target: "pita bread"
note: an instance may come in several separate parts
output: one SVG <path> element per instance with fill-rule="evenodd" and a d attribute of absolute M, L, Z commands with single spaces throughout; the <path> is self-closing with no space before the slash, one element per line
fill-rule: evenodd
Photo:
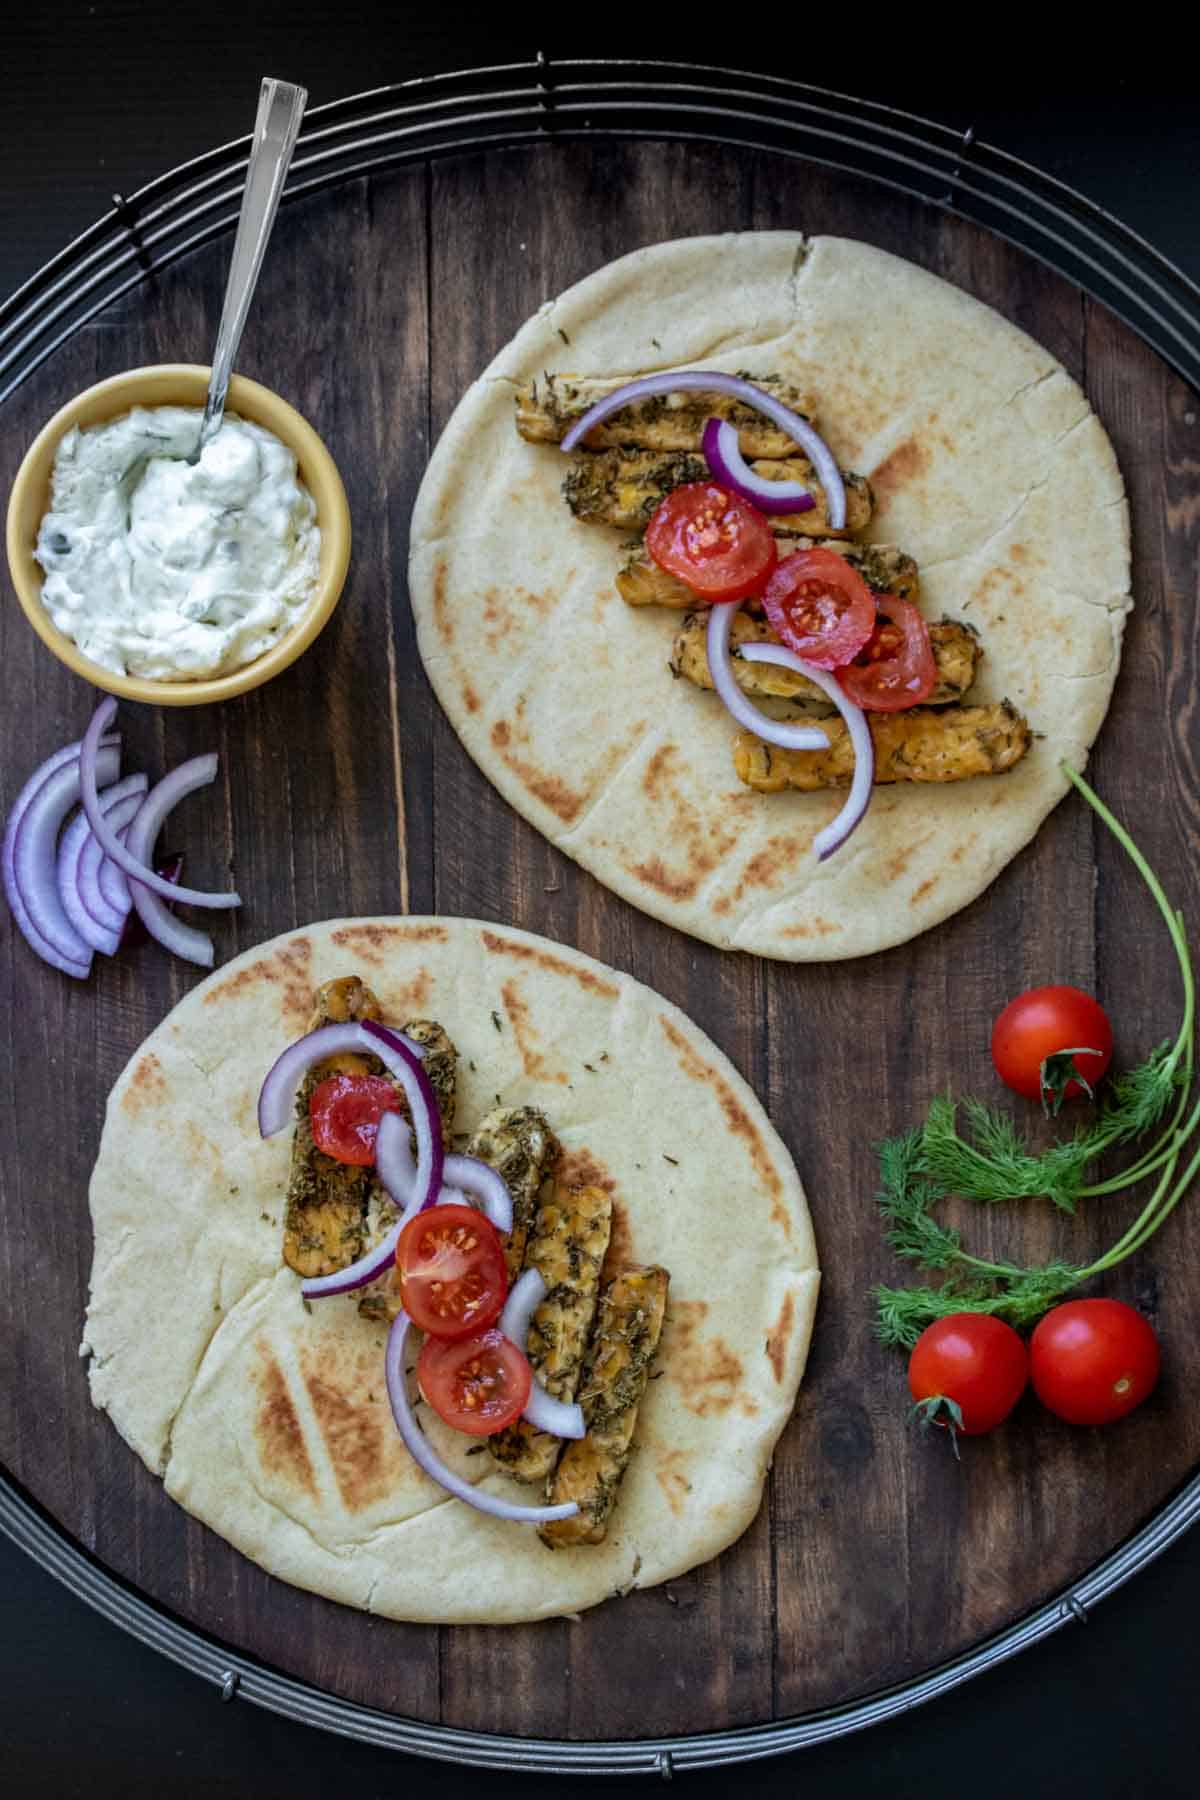
<path fill-rule="evenodd" d="M 716 945 L 794 961 L 835 959 L 877 951 L 925 931 L 975 898 L 1031 837 L 1066 790 L 1060 760 L 1082 766 L 1110 702 L 1130 599 L 1128 512 L 1112 446 L 1079 387 L 1047 351 L 986 306 L 916 266 L 860 242 L 787 233 L 751 233 L 659 244 L 604 267 L 537 312 L 463 397 L 433 455 L 414 513 L 409 583 L 422 656 L 441 703 L 469 753 L 513 806 L 603 883 L 649 913 Z M 626 607 L 613 586 L 626 534 L 574 521 L 558 493 L 568 463 L 558 448 L 521 441 L 513 425 L 514 388 L 546 370 L 617 380 L 680 366 L 780 375 L 817 396 L 820 424 L 842 466 L 869 476 L 877 498 L 869 540 L 898 544 L 919 562 L 925 616 L 958 618 L 978 627 L 986 655 L 971 700 L 1012 699 L 1040 736 L 1011 774 L 947 785 L 882 787 L 848 849 L 818 866 L 810 842 L 841 806 L 844 794 L 753 794 L 732 773 L 734 726 L 715 697 L 667 675 L 676 614 Z"/>
<path fill-rule="evenodd" d="M 466 921 L 411 918 L 324 922 L 274 940 L 227 965 L 190 993 L 140 1047 L 113 1089 L 89 1194 L 96 1244 L 84 1341 L 93 1398 L 180 1504 L 279 1578 L 384 1616 L 431 1622 L 509 1622 L 577 1612 L 632 1584 L 653 1585 L 708 1559 L 738 1537 L 755 1515 L 773 1448 L 792 1411 L 806 1356 L 819 1279 L 803 1189 L 787 1152 L 739 1074 L 682 1013 L 642 985 L 575 952 L 518 931 Z M 393 1023 L 418 1015 L 441 1020 L 459 1048 L 458 1129 L 469 1131 L 496 1101 L 541 1107 L 563 1143 L 568 1175 L 611 1185 L 619 1260 L 665 1263 L 672 1275 L 667 1325 L 608 1539 L 602 1546 L 549 1551 L 529 1528 L 481 1516 L 430 1482 L 409 1459 L 391 1419 L 382 1375 L 385 1328 L 360 1316 L 355 1295 L 302 1304 L 298 1278 L 280 1263 L 290 1133 L 263 1143 L 254 1120 L 259 1085 L 278 1053 L 306 1028 L 316 986 L 349 971 L 365 977 Z M 466 1478 L 529 1501 L 461 1436 L 428 1419 L 431 1438 Z"/>

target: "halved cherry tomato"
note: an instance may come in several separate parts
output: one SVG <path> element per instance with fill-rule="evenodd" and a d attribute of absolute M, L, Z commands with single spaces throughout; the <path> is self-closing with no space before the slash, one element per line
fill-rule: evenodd
<path fill-rule="evenodd" d="M 1091 1092 L 1110 1066 L 1113 1050 L 1113 1031 L 1106 1013 L 1092 997 L 1070 985 L 1051 985 L 1028 990 L 1006 1005 L 994 1023 L 991 1046 L 994 1065 L 1002 1080 L 1016 1092 L 1031 1100 L 1041 1099 L 1047 1112 L 1056 1113 L 1064 1100 Z"/>
<path fill-rule="evenodd" d="M 760 592 L 777 559 L 774 535 L 765 516 L 735 494 L 710 482 L 695 482 L 673 489 L 656 509 L 645 534 L 646 548 L 657 563 L 686 583 L 700 598 L 713 603 L 736 602 Z"/>
<path fill-rule="evenodd" d="M 877 626 L 850 666 L 838 669 L 838 679 L 847 696 L 864 710 L 899 711 L 919 704 L 929 697 L 937 683 L 937 671 L 926 622 L 915 605 L 892 595 L 876 596 Z"/>
<path fill-rule="evenodd" d="M 869 640 L 876 627 L 876 602 L 871 590 L 845 558 L 828 549 L 812 548 L 791 553 L 778 564 L 763 591 L 764 610 L 777 635 L 789 649 L 818 668 L 832 670 L 848 665 Z"/>
<path fill-rule="evenodd" d="M 1024 1391 L 1028 1378 L 1028 1359 L 1024 1343 L 1012 1327 L 992 1315 L 963 1311 L 935 1321 L 922 1333 L 912 1351 L 909 1366 L 909 1386 L 914 1399 L 926 1419 L 968 1436 L 982 1434 L 992 1429 L 1008 1416 Z"/>
<path fill-rule="evenodd" d="M 507 1272 L 501 1239 L 489 1220 L 473 1208 L 460 1204 L 438 1204 L 414 1216 L 401 1232 L 396 1253 L 403 1307 L 422 1330 L 442 1338 L 461 1339 L 491 1324 L 499 1316 L 507 1295 Z"/>
<path fill-rule="evenodd" d="M 334 1074 L 318 1084 L 310 1097 L 309 1110 L 314 1143 L 320 1151 L 342 1163 L 365 1166 L 375 1162 L 375 1139 L 383 1112 L 400 1110 L 402 1101 L 393 1084 L 385 1078 L 372 1075 Z"/>
<path fill-rule="evenodd" d="M 1141 1404 L 1155 1386 L 1160 1370 L 1160 1350 L 1153 1328 L 1134 1308 L 1113 1299 L 1095 1298 L 1067 1302 L 1051 1310 L 1037 1325 L 1029 1345 L 1032 1383 L 1041 1402 L 1058 1417 L 1070 1423 L 1096 1425 L 1119 1419 Z"/>
<path fill-rule="evenodd" d="M 530 1363 L 517 1345 L 495 1328 L 453 1341 L 428 1336 L 418 1357 L 417 1380 L 428 1403 L 448 1425 L 469 1435 L 491 1436 L 519 1418 L 529 1399 L 532 1382 Z"/>

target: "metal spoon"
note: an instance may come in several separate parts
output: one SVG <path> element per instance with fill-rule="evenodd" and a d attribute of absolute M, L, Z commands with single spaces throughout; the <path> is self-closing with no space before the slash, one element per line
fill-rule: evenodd
<path fill-rule="evenodd" d="M 239 221 L 233 251 L 199 439 L 190 461 L 197 462 L 203 449 L 220 428 L 232 369 L 258 279 L 307 99 L 305 88 L 267 77 L 263 79 Z"/>

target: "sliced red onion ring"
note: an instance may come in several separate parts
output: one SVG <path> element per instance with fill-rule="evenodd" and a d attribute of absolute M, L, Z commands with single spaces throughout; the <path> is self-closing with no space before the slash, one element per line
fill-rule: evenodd
<path fill-rule="evenodd" d="M 759 509 L 771 515 L 790 515 L 813 509 L 816 503 L 813 495 L 797 481 L 773 481 L 757 474 L 741 453 L 737 428 L 730 422 L 714 416 L 707 419 L 702 436 L 702 450 L 715 482 L 724 488 L 732 491 Z"/>
<path fill-rule="evenodd" d="M 50 965 L 78 979 L 86 978 L 91 964 L 90 949 L 83 957 L 62 955 L 37 928 L 21 893 L 16 875 L 15 852 L 17 833 L 30 805 L 47 780 L 67 765 L 78 760 L 81 745 L 77 741 L 63 747 L 40 765 L 26 781 L 10 811 L 0 852 L 0 871 L 6 896 L 18 928 L 36 954 Z M 103 738 L 101 747 L 106 751 L 119 748 L 120 738 L 113 736 Z"/>
<path fill-rule="evenodd" d="M 561 1438 L 582 1439 L 586 1434 L 586 1425 L 581 1407 L 576 1403 L 558 1401 L 550 1395 L 535 1375 L 529 1400 L 521 1416 L 536 1428 Z M 532 1315 L 545 1296 L 546 1284 L 540 1272 L 533 1267 L 522 1273 L 511 1289 L 498 1322 L 498 1329 L 527 1354 L 527 1341 Z"/>
<path fill-rule="evenodd" d="M 646 376 L 619 387 L 588 409 L 571 427 L 560 443 L 564 452 L 574 451 L 594 426 L 626 406 L 653 395 L 692 391 L 725 393 L 738 398 L 772 420 L 796 442 L 812 462 L 825 493 L 830 529 L 844 529 L 846 518 L 846 499 L 844 481 L 833 455 L 821 437 L 804 418 L 749 381 L 717 371 L 686 370 Z"/>
<path fill-rule="evenodd" d="M 372 1021 L 323 1026 L 287 1047 L 270 1070 L 260 1092 L 257 1114 L 262 1137 L 272 1137 L 292 1120 L 295 1095 L 305 1074 L 316 1064 L 335 1054 L 350 1051 L 377 1055 L 402 1086 L 409 1104 L 417 1151 L 411 1195 L 399 1221 L 379 1244 L 345 1269 L 301 1283 L 301 1293 L 308 1299 L 350 1292 L 378 1278 L 385 1271 L 400 1231 L 412 1213 L 432 1203 L 441 1190 L 444 1159 L 440 1120 L 435 1093 L 422 1066 L 422 1049 L 411 1040 Z M 406 1176 L 403 1165 L 397 1165 L 391 1126 L 385 1134 L 381 1120 L 385 1162 L 398 1185 Z M 393 1199 L 400 1199 L 385 1180 Z"/>
<path fill-rule="evenodd" d="M 417 1167 L 411 1147 L 411 1133 L 408 1121 L 397 1112 L 385 1112 L 381 1117 L 375 1140 L 375 1166 L 377 1178 L 404 1219 L 420 1210 L 416 1189 Z"/>
<path fill-rule="evenodd" d="M 124 845 L 136 866 L 149 866 L 162 823 L 178 803 L 190 793 L 213 782 L 219 761 L 214 753 L 190 759 L 176 768 L 152 788 L 129 825 Z M 215 959 L 214 945 L 209 935 L 180 921 L 155 891 L 151 892 L 139 878 L 129 883 L 133 906 L 150 936 L 183 959 L 203 967 L 212 967 Z M 154 876 L 169 892 L 187 893 L 162 877 Z"/>
<path fill-rule="evenodd" d="M 406 1343 L 411 1321 L 402 1310 L 397 1316 L 390 1329 L 385 1358 L 385 1379 L 395 1422 L 408 1451 L 428 1476 L 449 1493 L 483 1513 L 516 1523 L 541 1523 L 572 1516 L 579 1510 L 576 1502 L 570 1502 L 555 1506 L 529 1506 L 509 1501 L 479 1490 L 454 1473 L 441 1459 L 418 1424 L 408 1395 L 405 1370 Z"/>
<path fill-rule="evenodd" d="M 57 842 L 64 818 L 80 798 L 82 764 L 79 758 L 62 763 L 44 780 L 25 806 L 16 829 L 12 850 L 13 881 L 38 936 L 65 961 L 83 965 L 90 961 L 91 948 L 70 922 L 63 908 L 56 880 Z M 98 752 L 92 764 L 98 779 L 107 786 L 115 780 L 119 771 L 119 752 L 112 748 Z"/>
<path fill-rule="evenodd" d="M 738 686 L 732 667 L 729 642 L 733 619 L 740 609 L 740 605 L 723 603 L 711 605 L 707 631 L 707 656 L 716 692 L 734 718 L 765 740 L 784 748 L 807 750 L 827 749 L 830 742 L 827 735 L 820 727 L 783 722 L 772 718 L 757 708 Z M 745 657 L 752 646 L 742 646 L 741 653 Z"/>
<path fill-rule="evenodd" d="M 99 855 L 85 861 L 85 852 L 89 843 L 95 845 L 86 816 L 81 810 L 65 829 L 59 842 L 56 865 L 56 882 L 63 909 L 72 926 L 90 947 L 111 956 L 118 948 L 123 918 L 113 915 L 98 888 Z M 132 818 L 148 785 L 146 775 L 138 773 L 127 777 L 104 790 L 99 797 L 106 816 L 115 828 Z M 127 808 L 124 819 L 113 817 L 123 804 Z"/>
<path fill-rule="evenodd" d="M 798 672 L 817 684 L 834 703 L 845 720 L 855 753 L 855 768 L 847 800 L 839 813 L 813 840 L 813 849 L 823 862 L 846 841 L 865 815 L 872 795 L 875 770 L 874 744 L 866 714 L 846 696 L 835 676 L 806 662 L 782 645 L 756 643 L 742 646 L 742 654 L 747 660 L 770 663 Z"/>
<path fill-rule="evenodd" d="M 94 765 L 96 750 L 100 736 L 115 714 L 117 702 L 109 697 L 98 707 L 83 738 L 80 753 L 82 800 L 93 831 L 106 853 L 123 871 L 160 897 L 174 903 L 221 909 L 239 907 L 242 901 L 236 892 L 215 893 L 176 886 L 157 874 L 147 863 L 139 860 L 108 826 L 99 805 Z M 175 791 L 175 799 L 192 790 L 183 783 L 183 773 L 194 765 L 189 762 L 160 782 L 149 799 L 175 781 L 181 782 Z"/>
<path fill-rule="evenodd" d="M 132 895 L 129 882 L 123 871 L 104 853 L 103 848 L 92 834 L 89 838 L 88 858 L 99 855 L 98 887 L 104 903 L 125 918 L 132 911 Z M 127 828 L 117 831 L 122 843 L 127 843 Z"/>
<path fill-rule="evenodd" d="M 485 1215 L 501 1235 L 511 1235 L 513 1223 L 513 1206 L 510 1192 L 502 1177 L 490 1166 L 477 1159 L 462 1155 L 447 1155 L 444 1162 L 443 1180 L 478 1200 Z M 438 1203 L 451 1203 L 450 1196 L 444 1188 Z"/>

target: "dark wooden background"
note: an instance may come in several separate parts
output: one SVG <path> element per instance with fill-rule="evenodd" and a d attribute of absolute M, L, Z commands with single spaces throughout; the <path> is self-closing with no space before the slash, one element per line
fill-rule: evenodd
<path fill-rule="evenodd" d="M 846 232 L 907 255 L 991 302 L 1045 343 L 1083 383 L 1113 437 L 1133 500 L 1138 609 L 1092 775 L 1194 919 L 1197 791 L 1191 711 L 1195 674 L 1197 400 L 1123 327 L 1015 251 L 959 222 L 804 166 L 750 153 L 650 144 L 558 147 L 451 162 L 354 185 L 287 209 L 239 362 L 305 411 L 340 460 L 355 520 L 356 558 L 338 617 L 314 649 L 274 684 L 217 710 L 122 710 L 130 765 L 160 770 L 202 748 L 221 750 L 221 783 L 178 821 L 196 881 L 236 880 L 248 905 L 216 930 L 222 957 L 313 917 L 404 910 L 492 917 L 544 932 L 627 969 L 685 1007 L 746 1073 L 793 1151 L 810 1195 L 826 1278 L 809 1372 L 758 1523 L 734 1550 L 683 1580 L 566 1622 L 512 1631 L 411 1629 L 346 1611 L 274 1583 L 174 1507 L 89 1403 L 77 1350 L 90 1254 L 85 1191 L 106 1092 L 131 1050 L 194 978 L 149 948 L 102 968 L 81 988 L 43 969 L 9 930 L 0 939 L 0 992 L 16 1027 L 0 1068 L 0 1299 L 8 1377 L 0 1386 L 0 1462 L 91 1551 L 180 1616 L 335 1694 L 463 1727 L 598 1737 L 712 1729 L 807 1711 L 905 1678 L 976 1641 L 1070 1581 L 1144 1520 L 1198 1463 L 1200 1418 L 1186 1400 L 1200 1364 L 1190 1325 L 1200 1218 L 1187 1210 L 1106 1288 L 1148 1310 L 1165 1338 L 1167 1371 L 1155 1400 L 1115 1431 L 1073 1432 L 1025 1402 L 1006 1431 L 970 1447 L 961 1467 L 907 1429 L 903 1364 L 874 1345 L 867 1288 L 899 1273 L 884 1251 L 872 1204 L 874 1139 L 905 1127 L 948 1082 L 994 1096 L 986 1034 L 1002 1001 L 1033 981 L 1068 980 L 1097 992 L 1115 1016 L 1120 1058 L 1131 1061 L 1175 1027 L 1180 994 L 1165 933 L 1121 855 L 1072 799 L 977 904 L 917 942 L 868 961 L 795 969 L 719 954 L 636 913 L 550 849 L 491 792 L 444 722 L 417 661 L 404 584 L 407 521 L 428 449 L 469 380 L 539 302 L 611 256 L 662 237 L 747 225 Z M 25 444 L 48 413 L 89 381 L 142 362 L 205 357 L 220 306 L 225 255 L 220 246 L 179 266 L 83 331 L 4 408 L 0 485 L 7 487 Z M 31 767 L 85 723 L 91 699 L 42 649 L 12 604 L 0 611 L 5 809 Z M 971 1221 L 976 1240 L 1021 1256 L 1086 1255 L 1120 1235 L 1127 1205 L 1117 1198 L 1070 1225 L 1039 1210 Z M 402 792 L 394 787 L 393 731 L 402 747 Z"/>

